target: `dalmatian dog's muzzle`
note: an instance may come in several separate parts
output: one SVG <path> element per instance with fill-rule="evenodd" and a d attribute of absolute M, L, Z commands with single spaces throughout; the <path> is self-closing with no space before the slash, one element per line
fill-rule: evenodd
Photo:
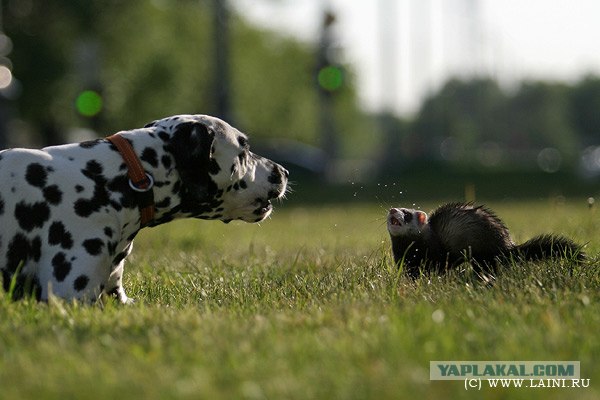
<path fill-rule="evenodd" d="M 134 237 L 143 226 L 156 226 L 178 218 L 196 218 L 210 220 L 260 222 L 272 213 L 274 200 L 282 198 L 286 193 L 288 173 L 282 166 L 250 151 L 247 136 L 220 119 L 203 115 L 181 115 L 155 121 L 143 128 L 118 133 L 120 145 L 112 138 L 45 148 L 40 150 L 12 149 L 0 152 L 0 181 L 6 189 L 0 193 L 0 266 L 5 290 L 12 290 L 15 298 L 30 293 L 45 301 L 50 295 L 94 301 L 103 293 L 113 294 L 123 303 L 130 302 L 122 286 L 124 259 L 131 251 Z M 138 186 L 131 165 L 136 165 L 143 184 Z M 122 146 L 129 147 L 130 151 L 123 151 Z"/>

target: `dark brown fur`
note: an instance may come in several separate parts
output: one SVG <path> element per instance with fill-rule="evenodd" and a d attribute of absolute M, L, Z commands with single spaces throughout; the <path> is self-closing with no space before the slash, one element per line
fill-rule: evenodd
<path fill-rule="evenodd" d="M 426 214 L 417 210 L 392 208 L 388 216 L 388 230 L 390 234 L 394 259 L 411 277 L 417 277 L 422 272 L 442 272 L 466 262 L 471 262 L 477 272 L 495 272 L 499 260 L 513 257 L 525 260 L 539 260 L 564 257 L 571 257 L 579 261 L 586 259 L 581 247 L 566 237 L 555 235 L 540 235 L 520 245 L 516 245 L 511 239 L 508 228 L 493 211 L 483 206 L 475 206 L 470 203 L 448 203 L 431 212 L 431 217 L 427 219 Z"/>

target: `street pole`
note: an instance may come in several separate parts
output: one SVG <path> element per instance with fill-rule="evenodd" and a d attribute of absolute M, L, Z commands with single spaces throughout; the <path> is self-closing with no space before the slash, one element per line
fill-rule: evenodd
<path fill-rule="evenodd" d="M 230 95 L 229 62 L 229 10 L 226 0 L 213 0 L 214 24 L 214 70 L 214 92 L 216 96 L 215 105 L 215 112 L 216 116 L 231 123 Z"/>

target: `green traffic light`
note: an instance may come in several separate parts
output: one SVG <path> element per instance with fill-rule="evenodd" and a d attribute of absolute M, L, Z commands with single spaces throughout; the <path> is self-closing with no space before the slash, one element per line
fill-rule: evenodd
<path fill-rule="evenodd" d="M 317 77 L 318 82 L 321 87 L 329 91 L 333 91 L 337 90 L 342 86 L 343 82 L 343 73 L 340 67 L 333 66 L 327 66 L 319 70 Z"/>
<path fill-rule="evenodd" d="M 81 92 L 77 98 L 75 103 L 77 111 L 82 115 L 86 117 L 92 117 L 98 114 L 102 109 L 103 105 L 103 101 L 101 96 L 96 92 L 92 90 L 86 90 Z"/>

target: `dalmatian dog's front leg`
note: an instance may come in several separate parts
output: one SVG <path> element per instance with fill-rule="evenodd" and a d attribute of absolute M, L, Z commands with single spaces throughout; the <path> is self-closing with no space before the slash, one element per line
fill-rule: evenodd
<path fill-rule="evenodd" d="M 105 290 L 106 293 L 116 297 L 119 302 L 123 304 L 133 304 L 135 301 L 127 296 L 123 287 L 122 281 L 122 277 L 124 269 L 125 258 L 131 253 L 133 246 L 133 242 L 132 240 L 122 252 L 116 255 L 111 264 L 111 271 Z"/>

